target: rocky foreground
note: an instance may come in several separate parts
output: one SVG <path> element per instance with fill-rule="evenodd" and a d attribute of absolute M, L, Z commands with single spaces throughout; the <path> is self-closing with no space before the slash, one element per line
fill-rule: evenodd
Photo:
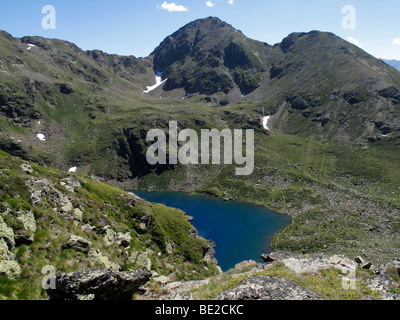
<path fill-rule="evenodd" d="M 127 299 L 133 298 L 143 300 L 197 300 L 201 299 L 220 300 L 322 300 L 330 298 L 346 298 L 400 300 L 399 282 L 400 268 L 400 258 L 396 258 L 381 266 L 375 267 L 361 257 L 352 260 L 342 255 L 326 255 L 320 254 L 302 255 L 286 252 L 278 252 L 267 255 L 261 255 L 265 263 L 257 263 L 253 261 L 246 261 L 238 264 L 234 270 L 204 280 L 173 282 L 166 276 L 157 276 L 154 271 L 150 272 L 143 269 L 133 272 L 118 272 L 110 270 L 87 270 L 73 273 L 57 274 L 56 279 L 56 288 L 47 290 L 51 299 L 66 300 Z M 216 293 L 212 298 L 209 293 Z"/>

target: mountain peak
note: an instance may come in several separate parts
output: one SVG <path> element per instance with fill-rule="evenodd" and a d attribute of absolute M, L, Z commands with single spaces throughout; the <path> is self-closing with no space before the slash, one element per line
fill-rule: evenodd
<path fill-rule="evenodd" d="M 183 87 L 188 93 L 198 93 L 210 95 L 220 92 L 228 93 L 233 89 L 239 87 L 242 92 L 247 94 L 255 89 L 258 85 L 257 73 L 264 69 L 264 52 L 264 44 L 250 39 L 227 23 L 215 17 L 209 17 L 191 22 L 166 38 L 153 52 L 154 60 L 154 69 L 165 72 L 162 76 L 169 79 L 163 89 L 170 90 Z"/>
<path fill-rule="evenodd" d="M 199 28 L 204 27 L 208 27 L 210 31 L 211 30 L 219 29 L 224 28 L 229 28 L 234 29 L 231 25 L 217 17 L 215 17 L 209 16 L 209 17 L 198 19 L 193 21 L 189 23 L 180 29 L 184 29 L 190 27 L 195 27 Z"/>
<path fill-rule="evenodd" d="M 202 40 L 208 36 L 212 35 L 214 44 L 222 40 L 228 33 L 236 31 L 232 26 L 215 17 L 209 17 L 207 18 L 199 19 L 191 22 L 182 27 L 178 30 L 169 36 L 164 39 L 159 46 L 155 49 L 151 55 L 155 55 L 166 48 L 168 50 L 172 49 L 170 46 L 171 43 L 176 44 L 181 44 L 187 47 L 193 48 Z M 178 54 L 177 59 L 180 57 L 179 52 L 174 52 Z M 186 53 L 187 49 L 183 51 Z M 180 47 L 179 49 L 185 49 Z M 162 67 L 166 66 L 159 66 Z"/>

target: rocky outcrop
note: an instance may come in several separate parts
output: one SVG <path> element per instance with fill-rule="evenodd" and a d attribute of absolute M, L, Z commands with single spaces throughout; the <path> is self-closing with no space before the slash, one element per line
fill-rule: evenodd
<path fill-rule="evenodd" d="M 0 150 L 4 151 L 14 156 L 16 156 L 26 160 L 30 157 L 28 152 L 26 149 L 26 147 L 16 141 L 9 136 L 2 133 L 0 133 Z"/>
<path fill-rule="evenodd" d="M 388 300 L 400 300 L 400 295 L 393 292 L 391 292 L 390 287 L 391 289 L 391 284 L 393 281 L 389 275 L 385 273 L 382 273 L 376 277 L 368 280 L 368 285 L 367 285 L 371 290 L 376 291 L 380 293 L 383 299 Z"/>
<path fill-rule="evenodd" d="M 162 289 L 158 293 L 153 290 L 147 290 L 142 297 L 142 299 L 147 300 L 174 300 L 178 301 L 189 300 L 193 300 L 192 292 L 201 287 L 210 283 L 210 278 L 203 280 L 184 281 L 180 282 L 176 281 L 162 284 Z"/>
<path fill-rule="evenodd" d="M 68 191 L 73 192 L 75 191 L 75 188 L 77 188 L 81 187 L 81 185 L 78 179 L 75 176 L 71 176 L 64 179 L 60 183 L 60 185 L 65 187 Z"/>
<path fill-rule="evenodd" d="M 120 272 L 112 270 L 99 270 L 87 269 L 87 270 L 71 273 L 57 274 L 55 279 L 56 289 L 46 289 L 51 300 L 130 300 L 135 292 L 143 285 L 147 283 L 151 277 L 151 273 L 144 269 L 140 269 L 136 271 L 124 272 Z"/>
<path fill-rule="evenodd" d="M 13 249 L 15 245 L 14 232 L 14 230 L 7 225 L 4 221 L 2 217 L 0 215 L 0 239 L 3 239 L 5 243 L 6 243 L 8 248 Z"/>
<path fill-rule="evenodd" d="M 22 244 L 31 244 L 34 240 L 34 236 L 36 232 L 37 228 L 35 217 L 32 211 L 28 211 L 20 210 L 16 215 L 13 225 L 15 234 L 14 238 L 17 245 Z"/>
<path fill-rule="evenodd" d="M 42 203 L 44 201 L 54 208 L 53 210 L 66 220 L 78 220 L 81 218 L 80 209 L 76 211 L 70 197 L 59 190 L 54 185 L 53 181 L 46 179 L 40 179 L 30 178 L 26 183 L 32 199 L 33 205 L 37 205 Z M 68 178 L 64 180 L 66 184 L 61 183 L 62 186 L 66 187 L 66 191 L 72 192 L 74 187 L 80 185 L 76 178 Z"/>
<path fill-rule="evenodd" d="M 59 89 L 61 93 L 66 95 L 73 94 L 75 91 L 70 85 L 66 83 L 61 83 L 63 84 L 59 84 Z"/>
<path fill-rule="evenodd" d="M 111 228 L 110 226 L 107 226 L 103 228 L 104 234 L 105 232 L 103 239 L 106 246 L 119 246 L 128 247 L 132 241 L 132 237 L 129 232 L 123 233 L 118 233 Z"/>
<path fill-rule="evenodd" d="M 144 252 L 140 253 L 139 251 L 136 251 L 132 252 L 127 260 L 127 263 L 132 265 L 136 265 L 137 267 L 144 268 L 149 271 L 151 270 L 151 260 L 150 260 L 148 252 Z"/>
<path fill-rule="evenodd" d="M 92 246 L 92 243 L 89 241 L 81 237 L 75 235 L 71 235 L 66 245 L 64 246 L 67 248 L 72 248 L 83 253 L 88 254 Z"/>
<path fill-rule="evenodd" d="M 257 275 L 259 276 L 253 276 L 248 278 L 233 289 L 225 290 L 215 297 L 218 300 L 318 300 L 322 299 L 309 290 L 305 289 L 291 281 L 281 278 Z"/>
<path fill-rule="evenodd" d="M 399 90 L 395 87 L 391 86 L 391 87 L 386 88 L 379 91 L 378 92 L 379 96 L 386 98 L 394 99 L 395 100 L 400 101 L 400 95 Z"/>
<path fill-rule="evenodd" d="M 99 265 L 106 269 L 112 269 L 118 271 L 122 268 L 121 267 L 118 263 L 108 260 L 110 259 L 105 255 L 101 253 L 99 249 L 95 249 L 93 248 L 89 250 L 88 255 L 91 262 L 95 264 Z"/>
<path fill-rule="evenodd" d="M 20 275 L 22 270 L 16 259 L 15 255 L 11 252 L 10 252 L 7 244 L 4 239 L 0 237 L 0 276 L 4 276 L 10 279 L 15 279 L 19 278 Z"/>
<path fill-rule="evenodd" d="M 36 106 L 37 92 L 31 80 L 27 78 L 25 80 L 19 81 L 2 82 L 0 86 L 0 114 L 8 119 L 15 124 L 24 127 L 32 127 L 33 121 L 42 118 L 42 114 Z M 24 66 L 24 61 L 16 56 L 10 58 L 13 64 Z"/>
<path fill-rule="evenodd" d="M 214 241 L 210 240 L 208 240 L 207 243 L 207 247 L 204 252 L 204 254 L 203 261 L 209 264 L 213 264 L 217 265 L 218 263 L 217 259 L 215 257 L 215 252 L 214 248 L 216 247 L 216 243 Z"/>
<path fill-rule="evenodd" d="M 21 210 L 15 215 L 9 210 L 1 214 L 8 219 L 8 225 L 0 214 L 0 275 L 6 276 L 7 278 L 14 279 L 19 278 L 22 270 L 15 256 L 11 251 L 13 249 L 23 243 L 29 244 L 33 242 L 33 238 L 36 231 L 36 222 L 32 211 L 27 211 Z"/>
<path fill-rule="evenodd" d="M 367 287 L 371 288 L 374 291 L 378 291 L 381 295 L 383 299 L 388 300 L 400 300 L 400 284 L 399 280 L 400 274 L 400 258 L 397 257 L 382 265 L 378 268 L 374 268 L 375 272 L 379 274 L 377 276 L 367 281 L 368 282 Z"/>
<path fill-rule="evenodd" d="M 303 255 L 287 252 L 278 252 L 267 255 L 261 255 L 262 259 L 267 263 L 269 262 L 279 261 L 285 264 L 287 268 L 292 270 L 298 274 L 315 273 L 321 270 L 331 268 L 335 268 L 345 273 L 351 272 L 356 270 L 357 266 L 356 262 L 343 255 L 333 255 L 315 254 Z"/>

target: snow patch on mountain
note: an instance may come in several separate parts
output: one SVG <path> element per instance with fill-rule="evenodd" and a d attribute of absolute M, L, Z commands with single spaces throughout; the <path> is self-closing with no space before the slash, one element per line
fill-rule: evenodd
<path fill-rule="evenodd" d="M 155 77 L 156 79 L 156 84 L 152 86 L 147 86 L 147 90 L 144 91 L 144 93 L 148 93 L 154 90 L 167 81 L 169 79 L 166 79 L 162 81 L 162 76 L 163 72 L 156 71 Z"/>
<path fill-rule="evenodd" d="M 271 117 L 269 116 L 265 116 L 263 119 L 263 125 L 264 129 L 269 130 L 268 125 L 268 121 L 269 121 Z"/>
<path fill-rule="evenodd" d="M 39 133 L 35 136 L 40 140 L 42 141 L 46 141 L 46 139 L 44 135 L 45 134 Z"/>

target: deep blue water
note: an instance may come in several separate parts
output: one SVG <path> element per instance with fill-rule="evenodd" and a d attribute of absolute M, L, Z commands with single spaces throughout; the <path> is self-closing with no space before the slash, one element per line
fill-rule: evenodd
<path fill-rule="evenodd" d="M 259 255 L 263 253 L 270 253 L 270 242 L 274 234 L 285 227 L 290 223 L 290 218 L 286 216 L 274 213 L 264 208 L 254 205 L 240 202 L 219 200 L 196 196 L 191 196 L 184 193 L 162 193 L 134 192 L 139 196 L 151 202 L 161 203 L 170 207 L 174 207 L 183 210 L 189 215 L 195 217 L 191 223 L 198 231 L 200 236 L 206 239 L 211 239 L 216 243 L 215 256 L 218 261 L 218 265 L 225 271 L 235 267 L 236 264 L 245 260 L 254 260 L 261 263 Z"/>

